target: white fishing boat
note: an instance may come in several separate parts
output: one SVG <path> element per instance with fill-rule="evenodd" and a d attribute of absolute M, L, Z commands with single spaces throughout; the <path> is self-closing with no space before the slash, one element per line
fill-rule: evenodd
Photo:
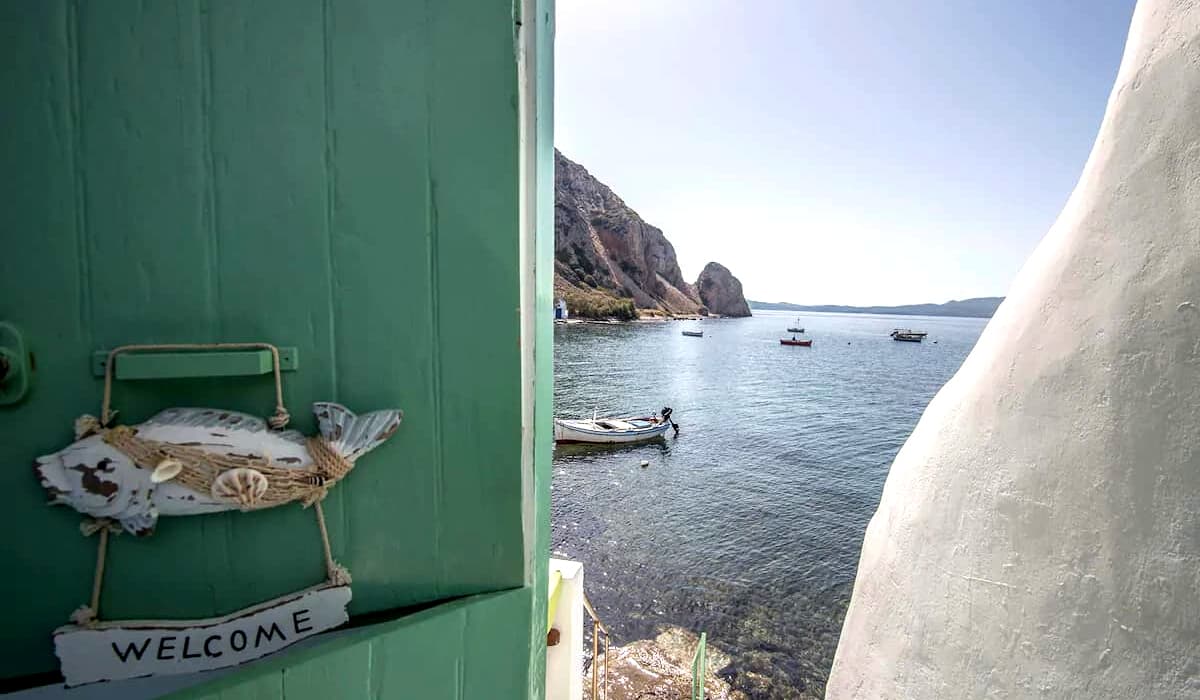
<path fill-rule="evenodd" d="M 672 427 L 678 434 L 679 427 L 671 419 L 672 409 L 668 407 L 662 410 L 659 416 L 652 416 L 621 418 L 555 419 L 554 437 L 556 442 L 565 443 L 588 443 L 611 444 L 638 442 L 662 437 Z"/>

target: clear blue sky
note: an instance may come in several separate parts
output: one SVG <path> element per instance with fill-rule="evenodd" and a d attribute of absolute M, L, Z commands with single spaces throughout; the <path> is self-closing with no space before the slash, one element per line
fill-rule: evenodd
<path fill-rule="evenodd" d="M 803 303 L 898 304 L 1003 294 L 1028 254 L 1052 224 L 1078 177 L 1096 134 L 1123 49 L 1135 0 L 557 0 L 556 143 L 567 156 L 583 164 L 674 243 L 685 277 L 693 280 L 709 259 L 729 266 L 752 299 Z"/>

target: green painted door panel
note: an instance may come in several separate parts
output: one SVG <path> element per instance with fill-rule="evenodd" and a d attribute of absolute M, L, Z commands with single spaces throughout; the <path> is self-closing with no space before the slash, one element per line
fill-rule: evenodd
<path fill-rule="evenodd" d="M 522 588 L 502 593 L 472 597 L 449 603 L 395 621 L 373 625 L 336 636 L 303 650 L 282 653 L 248 666 L 228 676 L 171 696 L 175 700 L 256 700 L 263 698 L 294 700 L 325 700 L 333 698 L 373 698 L 379 700 L 525 700 L 531 651 L 528 633 L 531 588 Z"/>
<path fill-rule="evenodd" d="M 5 154 L 5 186 L 0 218 L 4 254 L 0 254 L 0 318 L 16 322 L 23 330 L 37 366 L 28 396 L 19 404 L 0 407 L 0 484 L 8 495 L 0 522 L 13 536 L 0 539 L 4 576 L 0 578 L 0 597 L 10 602 L 7 624 L 0 625 L 0 676 L 49 670 L 53 663 L 50 630 L 63 622 L 62 607 L 83 604 L 87 594 L 78 587 L 90 576 L 95 545 L 78 536 L 77 519 L 52 513 L 43 505 L 45 498 L 29 470 L 33 457 L 66 441 L 80 402 L 94 404 L 100 396 L 81 369 L 47 372 L 59 347 L 90 348 L 93 342 L 88 322 L 90 301 L 81 241 L 75 234 L 82 209 L 75 169 L 78 133 L 72 80 L 76 67 L 68 32 L 70 15 L 64 3 L 0 3 L 0 42 L 5 58 L 0 64 L 5 123 L 0 132 L 0 152 Z"/>
<path fill-rule="evenodd" d="M 89 370 L 92 351 L 127 343 L 264 341 L 296 347 L 304 362 L 283 378 L 294 427 L 311 434 L 310 402 L 333 399 L 359 411 L 399 405 L 407 413 L 400 431 L 333 491 L 325 504 L 334 555 L 354 573 L 353 615 L 522 585 L 527 577 L 522 524 L 517 196 L 518 186 L 517 74 L 512 2 L 497 0 L 308 0 L 103 2 L 0 0 L 4 125 L 0 133 L 6 185 L 0 221 L 0 253 L 0 317 L 24 328 L 38 364 L 32 390 L 22 403 L 0 408 L 0 485 L 6 492 L 0 599 L 16 602 L 0 630 L 0 679 L 54 670 L 50 632 L 88 597 L 96 543 L 80 536 L 78 513 L 49 507 L 28 468 L 33 458 L 67 446 L 75 416 L 99 411 L 101 383 Z M 111 542 L 101 614 L 107 618 L 208 616 L 227 612 L 317 582 L 324 571 L 313 513 L 294 505 L 266 511 L 164 519 L 150 538 L 118 537 Z M 270 376 L 118 382 L 113 400 L 126 424 L 173 405 L 211 406 L 267 415 L 273 403 Z"/>
<path fill-rule="evenodd" d="M 536 93 L 534 161 L 531 165 L 535 176 L 531 184 L 536 190 L 536 236 L 532 252 L 535 277 L 535 304 L 537 321 L 534 342 L 534 509 L 534 522 L 539 524 L 533 534 L 533 627 L 530 635 L 539 651 L 532 656 L 527 698 L 539 700 L 545 696 L 545 657 L 540 645 L 545 628 L 540 621 L 548 608 L 546 587 L 539 584 L 547 580 L 550 531 L 551 471 L 553 443 L 553 326 L 550 320 L 553 316 L 554 182 L 554 58 L 555 0 L 533 0 L 533 17 L 522 17 L 523 29 L 534 32 L 531 84 Z"/>

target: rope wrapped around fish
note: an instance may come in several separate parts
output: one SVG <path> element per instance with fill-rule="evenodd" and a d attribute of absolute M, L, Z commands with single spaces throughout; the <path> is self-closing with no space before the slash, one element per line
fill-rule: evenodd
<path fill-rule="evenodd" d="M 34 471 L 53 504 L 63 504 L 95 519 L 82 525 L 83 534 L 102 533 L 91 606 L 82 607 L 73 618 L 82 625 L 96 621 L 108 529 L 117 527 L 138 537 L 152 534 L 160 516 L 181 516 L 233 510 L 255 510 L 294 502 L 316 506 L 330 584 L 348 584 L 350 574 L 333 560 L 320 504 L 329 489 L 351 471 L 356 460 L 391 437 L 400 425 L 403 413 L 397 409 L 376 411 L 359 416 L 338 403 L 314 403 L 319 435 L 307 438 L 295 430 L 272 430 L 263 419 L 243 413 L 204 408 L 169 408 L 138 425 L 107 428 L 90 415 L 76 421 L 76 442 L 62 450 L 36 459 Z"/>
<path fill-rule="evenodd" d="M 295 430 L 271 431 L 263 419 L 238 412 L 199 408 L 168 408 L 136 426 L 101 427 L 96 419 L 86 415 L 76 422 L 77 441 L 60 452 L 37 458 L 36 473 L 52 504 L 64 504 L 93 517 L 114 520 L 127 532 L 141 537 L 152 533 L 160 515 L 179 516 L 223 511 L 260 509 L 297 501 L 306 507 L 317 501 L 352 469 L 356 460 L 391 437 L 402 422 L 401 410 L 382 410 L 359 416 L 335 403 L 316 403 L 313 407 L 320 435 L 309 439 Z"/>

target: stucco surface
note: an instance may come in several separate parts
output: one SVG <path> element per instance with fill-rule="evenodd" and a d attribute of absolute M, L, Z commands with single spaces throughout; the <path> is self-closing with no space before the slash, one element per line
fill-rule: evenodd
<path fill-rule="evenodd" d="M 1188 0 L 1141 0 L 1135 13 L 1121 68 L 1095 145 L 1076 189 L 962 368 L 932 402 L 892 467 L 879 508 L 868 528 L 855 587 L 828 687 L 830 699 L 934 698 L 1200 698 L 1200 294 L 1200 3 Z"/>

